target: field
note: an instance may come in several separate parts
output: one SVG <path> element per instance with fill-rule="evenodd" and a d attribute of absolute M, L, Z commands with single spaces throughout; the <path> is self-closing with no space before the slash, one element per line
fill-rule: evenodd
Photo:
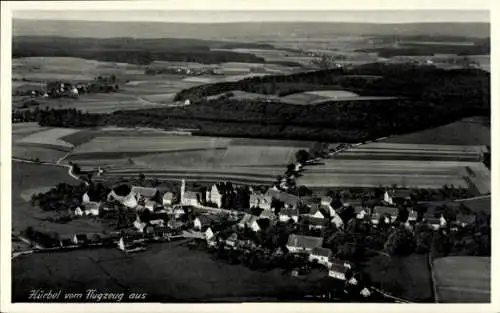
<path fill-rule="evenodd" d="M 355 93 L 347 91 L 341 90 L 316 90 L 318 91 L 313 91 L 290 94 L 280 98 L 280 101 L 287 103 L 299 105 L 307 105 L 318 104 L 329 101 L 351 101 L 384 100 L 389 100 L 398 99 L 395 97 L 365 96 L 360 96 Z"/>
<path fill-rule="evenodd" d="M 65 137 L 75 135 L 81 131 L 73 129 L 40 127 L 35 123 L 14 123 L 12 126 L 12 157 L 22 159 L 33 160 L 38 159 L 42 161 L 54 162 L 65 155 L 69 151 L 75 147 L 71 142 L 64 140 Z"/>
<path fill-rule="evenodd" d="M 430 271 L 427 264 L 427 255 L 412 254 L 406 257 L 395 257 L 391 258 L 380 255 L 372 258 L 363 265 L 363 271 L 369 275 L 373 285 L 381 289 L 390 293 L 395 296 L 417 302 L 432 302 L 432 288 L 430 275 Z"/>
<path fill-rule="evenodd" d="M 40 230 L 57 232 L 63 235 L 69 236 L 81 231 L 89 232 L 102 230 L 104 226 L 88 218 L 82 218 L 63 224 L 40 220 L 47 215 L 41 210 L 32 206 L 29 201 L 32 194 L 35 193 L 45 191 L 62 182 L 73 184 L 77 184 L 79 182 L 68 175 L 68 169 L 64 167 L 60 167 L 43 165 L 28 164 L 14 161 L 12 164 L 12 230 L 21 231 L 30 226 Z"/>
<path fill-rule="evenodd" d="M 433 144 L 464 145 L 491 145 L 491 134 L 490 119 L 483 117 L 470 117 L 450 124 L 413 133 L 395 136 L 385 139 L 384 142 L 393 143 Z"/>
<path fill-rule="evenodd" d="M 433 269 L 436 281 L 438 297 L 438 301 L 442 303 L 489 303 L 491 300 L 490 282 L 491 276 L 491 261 L 489 257 L 458 256 L 460 257 L 445 257 L 434 260 Z"/>
<path fill-rule="evenodd" d="M 168 180 L 177 180 L 183 177 L 189 180 L 215 181 L 224 180 L 230 180 L 245 183 L 257 183 L 270 184 L 275 180 L 276 176 L 282 174 L 287 164 L 294 161 L 296 152 L 301 149 L 310 149 L 312 142 L 297 141 L 207 137 L 171 135 L 167 132 L 158 130 L 138 129 L 103 128 L 99 130 L 89 130 L 67 136 L 65 140 L 71 142 L 77 146 L 64 161 L 74 161 L 83 169 L 93 169 L 99 166 L 105 169 L 104 177 L 128 177 L 135 176 L 140 172 L 149 177 Z"/>
<path fill-rule="evenodd" d="M 299 184 L 314 188 L 328 188 L 345 186 L 358 187 L 371 187 L 397 185 L 402 187 L 431 188 L 440 188 L 445 185 L 451 185 L 469 188 L 480 194 L 490 193 L 490 175 L 489 171 L 480 160 L 480 155 L 483 148 L 479 146 L 468 146 L 424 145 L 380 143 L 372 143 L 357 147 L 326 160 L 322 164 L 309 167 L 298 180 Z"/>
<path fill-rule="evenodd" d="M 315 279 L 298 279 L 282 274 L 280 270 L 265 272 L 252 271 L 240 265 L 230 265 L 222 261 L 212 259 L 206 252 L 191 250 L 176 243 L 176 242 L 152 245 L 146 252 L 133 255 L 125 255 L 116 249 L 83 250 L 58 254 L 40 254 L 17 258 L 13 262 L 13 302 L 25 300 L 29 290 L 38 288 L 71 290 L 75 292 L 94 288 L 101 292 L 125 292 L 148 293 L 148 301 L 178 302 L 189 301 L 241 301 L 245 299 L 266 299 L 275 301 L 280 297 L 292 294 L 298 290 L 305 293 L 310 288 L 314 288 L 319 282 Z M 164 266 L 167 259 L 169 266 Z"/>
<path fill-rule="evenodd" d="M 486 197 L 482 198 L 468 200 L 460 201 L 462 203 L 468 208 L 472 210 L 474 212 L 478 213 L 480 212 L 488 214 L 486 215 L 491 215 L 491 196 Z"/>

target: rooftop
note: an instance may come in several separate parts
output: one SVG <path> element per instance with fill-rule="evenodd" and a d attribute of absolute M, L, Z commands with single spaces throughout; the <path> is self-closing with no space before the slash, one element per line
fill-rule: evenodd
<path fill-rule="evenodd" d="M 158 190 L 156 188 L 142 187 L 138 186 L 134 186 L 131 188 L 131 192 L 135 195 L 141 195 L 146 198 L 150 198 L 153 197 L 157 194 Z"/>
<path fill-rule="evenodd" d="M 323 243 L 323 238 L 321 237 L 303 236 L 299 235 L 291 234 L 288 239 L 288 241 L 287 246 L 298 247 L 313 249 L 319 247 L 321 247 Z"/>

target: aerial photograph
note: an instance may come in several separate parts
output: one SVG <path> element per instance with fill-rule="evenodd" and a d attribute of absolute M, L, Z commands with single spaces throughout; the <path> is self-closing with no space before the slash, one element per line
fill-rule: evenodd
<path fill-rule="evenodd" d="M 237 11 L 182 11 L 142 10 L 92 11 L 26 10 L 12 12 L 12 150 L 11 303 L 240 303 L 244 302 L 399 303 L 491 303 L 491 198 L 490 11 L 383 11 Z"/>

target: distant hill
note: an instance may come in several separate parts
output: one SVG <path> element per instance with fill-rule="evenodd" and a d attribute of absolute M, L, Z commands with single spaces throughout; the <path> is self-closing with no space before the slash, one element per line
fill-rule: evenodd
<path fill-rule="evenodd" d="M 385 35 L 414 36 L 422 35 L 435 36 L 452 36 L 476 38 L 485 38 L 490 36 L 490 23 L 420 23 L 398 24 L 382 24 L 323 22 L 303 22 L 293 23 L 289 22 L 239 23 L 201 24 L 177 23 L 145 22 L 112 22 L 90 21 L 65 21 L 14 19 L 13 24 L 13 36 L 49 36 L 105 38 L 118 37 L 151 38 L 163 38 L 167 37 L 174 38 L 225 39 L 274 37 L 279 36 L 298 36 L 305 35 L 317 37 L 336 35 L 347 35 L 351 36 L 368 35 Z"/>

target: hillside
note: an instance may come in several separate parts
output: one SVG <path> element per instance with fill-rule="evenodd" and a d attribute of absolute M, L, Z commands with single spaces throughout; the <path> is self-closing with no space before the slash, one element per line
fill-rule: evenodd
<path fill-rule="evenodd" d="M 29 20 L 17 19 L 13 22 L 13 36 L 54 36 L 103 38 L 120 37 L 149 38 L 163 38 L 167 37 L 215 39 L 226 38 L 274 36 L 287 37 L 293 34 L 307 34 L 319 37 L 328 37 L 335 35 L 357 36 L 362 35 L 393 35 L 397 32 L 400 36 L 407 35 L 428 35 L 451 36 L 482 38 L 489 37 L 490 27 L 489 23 L 420 23 L 398 24 L 383 24 L 324 22 L 315 23 L 311 22 L 275 22 L 253 23 L 248 22 L 238 23 L 203 24 L 148 22 L 111 22 L 77 21 Z"/>

